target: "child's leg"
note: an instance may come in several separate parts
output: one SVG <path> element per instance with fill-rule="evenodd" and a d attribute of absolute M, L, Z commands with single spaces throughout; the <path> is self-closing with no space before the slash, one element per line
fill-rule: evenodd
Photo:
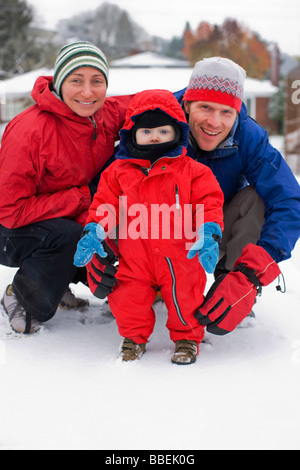
<path fill-rule="evenodd" d="M 118 282 L 115 290 L 109 295 L 108 299 L 113 315 L 115 316 L 120 335 L 125 338 L 131 339 L 138 344 L 146 343 L 153 331 L 155 323 L 155 314 L 152 306 L 156 296 L 156 292 L 149 282 L 136 280 L 128 278 Z"/>
<path fill-rule="evenodd" d="M 167 326 L 170 332 L 170 337 L 173 342 L 184 340 L 194 341 L 199 345 L 204 338 L 205 328 L 198 323 L 194 316 L 195 312 L 203 302 L 204 298 L 203 294 L 206 281 L 206 276 L 197 259 L 180 262 L 166 258 L 161 267 L 161 279 L 165 279 L 162 285 L 162 295 L 168 309 L 168 319 Z"/>

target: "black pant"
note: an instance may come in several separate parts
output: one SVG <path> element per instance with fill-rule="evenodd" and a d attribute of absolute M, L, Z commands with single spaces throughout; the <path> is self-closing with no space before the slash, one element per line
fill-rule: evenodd
<path fill-rule="evenodd" d="M 65 219 L 52 219 L 24 227 L 10 230 L 0 226 L 0 264 L 10 267 L 19 267 L 12 284 L 14 291 L 18 300 L 27 312 L 31 314 L 35 319 L 41 322 L 47 321 L 54 316 L 61 300 L 71 282 L 86 282 L 86 269 L 78 270 L 73 264 L 73 259 L 77 244 L 81 236 L 83 229 L 78 223 Z"/>

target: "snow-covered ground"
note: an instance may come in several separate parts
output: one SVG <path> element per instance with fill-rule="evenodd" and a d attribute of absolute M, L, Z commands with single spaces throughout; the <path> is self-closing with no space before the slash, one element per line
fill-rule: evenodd
<path fill-rule="evenodd" d="M 121 341 L 114 320 L 103 311 L 102 303 L 93 297 L 84 285 L 73 286 L 76 293 L 90 299 L 90 309 L 83 313 L 59 310 L 42 332 L 35 336 L 22 338 L 10 335 L 4 319 L 0 317 L 0 450 L 92 449 L 109 450 L 131 450 L 274 449 L 300 449 L 300 295 L 299 291 L 300 261 L 300 241 L 294 250 L 292 259 L 280 264 L 288 287 L 285 295 L 276 291 L 276 282 L 264 289 L 263 294 L 255 308 L 256 318 L 248 328 L 239 328 L 227 336 L 219 337 L 207 334 L 205 343 L 201 345 L 197 363 L 191 366 L 179 367 L 170 363 L 173 347 L 165 327 L 166 313 L 164 305 L 160 303 L 156 305 L 157 323 L 145 356 L 138 363 L 124 364 L 117 357 Z M 0 266 L 0 296 L 13 277 L 14 270 Z"/>
<path fill-rule="evenodd" d="M 179 367 L 170 363 L 173 347 L 165 327 L 166 312 L 162 302 L 156 306 L 157 324 L 146 354 L 138 363 L 124 364 L 117 357 L 121 340 L 114 321 L 101 311 L 101 302 L 94 298 L 84 286 L 76 286 L 76 293 L 89 297 L 92 307 L 85 313 L 59 311 L 43 332 L 35 336 L 18 338 L 9 334 L 4 321 L 0 318 L 0 449 L 62 449 L 147 450 L 256 449 L 300 449 L 300 319 L 299 298 L 300 244 L 298 243 L 292 259 L 281 264 L 287 285 L 287 293 L 283 295 L 275 290 L 276 283 L 266 288 L 256 307 L 256 319 L 251 327 L 238 329 L 229 335 L 220 337 L 207 334 L 206 343 L 201 346 L 197 363 L 191 366 Z M 0 291 L 4 289 L 12 278 L 13 270 L 0 267 Z"/>

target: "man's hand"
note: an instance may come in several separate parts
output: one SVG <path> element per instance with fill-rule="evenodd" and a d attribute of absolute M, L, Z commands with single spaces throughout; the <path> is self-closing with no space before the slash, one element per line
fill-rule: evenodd
<path fill-rule="evenodd" d="M 266 286 L 275 280 L 281 273 L 277 264 L 271 257 L 262 247 L 252 244 L 248 244 L 244 249 L 241 256 L 236 262 L 233 271 L 219 277 L 212 286 L 207 295 L 203 304 L 200 306 L 195 315 L 200 324 L 207 326 L 207 331 L 214 334 L 223 335 L 233 331 L 236 327 L 244 318 L 248 316 L 255 302 L 256 295 L 260 291 L 262 286 Z"/>

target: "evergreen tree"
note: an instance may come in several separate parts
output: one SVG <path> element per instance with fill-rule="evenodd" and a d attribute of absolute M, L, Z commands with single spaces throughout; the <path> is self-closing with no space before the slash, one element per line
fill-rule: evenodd
<path fill-rule="evenodd" d="M 33 18 L 32 9 L 22 0 L 0 0 L 0 42 L 1 46 L 0 51 L 0 68 L 8 73 L 12 73 L 19 70 L 25 70 L 23 65 L 29 50 L 30 50 L 28 36 L 29 26 Z"/>

